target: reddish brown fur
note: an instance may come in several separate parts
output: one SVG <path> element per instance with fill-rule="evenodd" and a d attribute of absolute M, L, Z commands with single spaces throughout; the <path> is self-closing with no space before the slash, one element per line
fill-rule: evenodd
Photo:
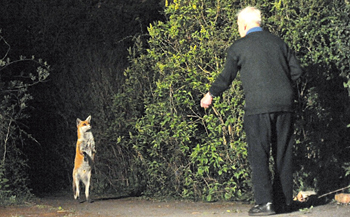
<path fill-rule="evenodd" d="M 78 128 L 78 141 L 77 139 L 76 148 L 76 152 L 74 166 L 74 170 L 76 170 L 81 167 L 82 162 L 83 164 L 84 157 L 83 153 L 80 148 L 80 146 L 82 142 L 83 141 L 79 139 L 80 137 L 81 139 L 80 135 L 79 130 Z"/>

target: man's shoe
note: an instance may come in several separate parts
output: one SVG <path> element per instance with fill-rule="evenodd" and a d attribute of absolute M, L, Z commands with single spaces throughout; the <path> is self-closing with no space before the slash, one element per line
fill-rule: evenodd
<path fill-rule="evenodd" d="M 251 216 L 263 216 L 272 215 L 276 213 L 274 209 L 274 208 L 273 204 L 269 202 L 269 203 L 258 205 L 256 205 L 249 210 L 248 214 Z"/>

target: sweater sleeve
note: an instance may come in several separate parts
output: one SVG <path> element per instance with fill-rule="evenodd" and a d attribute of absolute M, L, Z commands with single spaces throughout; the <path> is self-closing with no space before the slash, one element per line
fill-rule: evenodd
<path fill-rule="evenodd" d="M 299 62 L 295 56 L 294 52 L 292 52 L 288 47 L 288 61 L 289 67 L 291 78 L 294 82 L 295 81 L 302 76 L 303 72 L 303 70 L 300 65 Z"/>
<path fill-rule="evenodd" d="M 238 70 L 238 59 L 232 50 L 233 49 L 229 49 L 224 69 L 218 76 L 214 82 L 211 86 L 209 90 L 212 96 L 220 96 L 224 91 L 228 89 L 234 79 L 236 78 Z"/>

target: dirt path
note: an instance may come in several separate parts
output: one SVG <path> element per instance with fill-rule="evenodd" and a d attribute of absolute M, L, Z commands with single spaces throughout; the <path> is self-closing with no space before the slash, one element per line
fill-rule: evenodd
<path fill-rule="evenodd" d="M 0 207 L 0 217 L 11 217 L 54 216 L 74 216 L 94 217 L 98 216 L 103 217 L 157 217 L 161 216 L 170 217 L 230 217 L 248 216 L 247 213 L 251 206 L 249 204 L 222 202 L 209 203 L 199 202 L 177 201 L 160 202 L 131 197 L 127 198 L 103 198 L 97 199 L 92 203 L 79 203 L 68 196 L 51 196 L 37 199 L 32 203 L 21 206 Z M 282 217 L 291 216 L 318 217 L 341 217 L 350 216 L 350 206 L 337 204 L 332 202 L 327 204 L 309 208 L 303 209 L 303 211 L 297 211 L 286 214 L 273 215 Z"/>

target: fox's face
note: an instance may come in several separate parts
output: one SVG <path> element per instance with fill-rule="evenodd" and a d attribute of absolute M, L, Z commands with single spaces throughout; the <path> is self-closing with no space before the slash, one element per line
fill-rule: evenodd
<path fill-rule="evenodd" d="M 84 133 L 90 130 L 91 128 L 90 122 L 91 120 L 91 116 L 90 116 L 84 121 L 83 121 L 78 118 L 76 122 L 77 124 L 78 131 L 81 131 L 79 132 Z"/>

